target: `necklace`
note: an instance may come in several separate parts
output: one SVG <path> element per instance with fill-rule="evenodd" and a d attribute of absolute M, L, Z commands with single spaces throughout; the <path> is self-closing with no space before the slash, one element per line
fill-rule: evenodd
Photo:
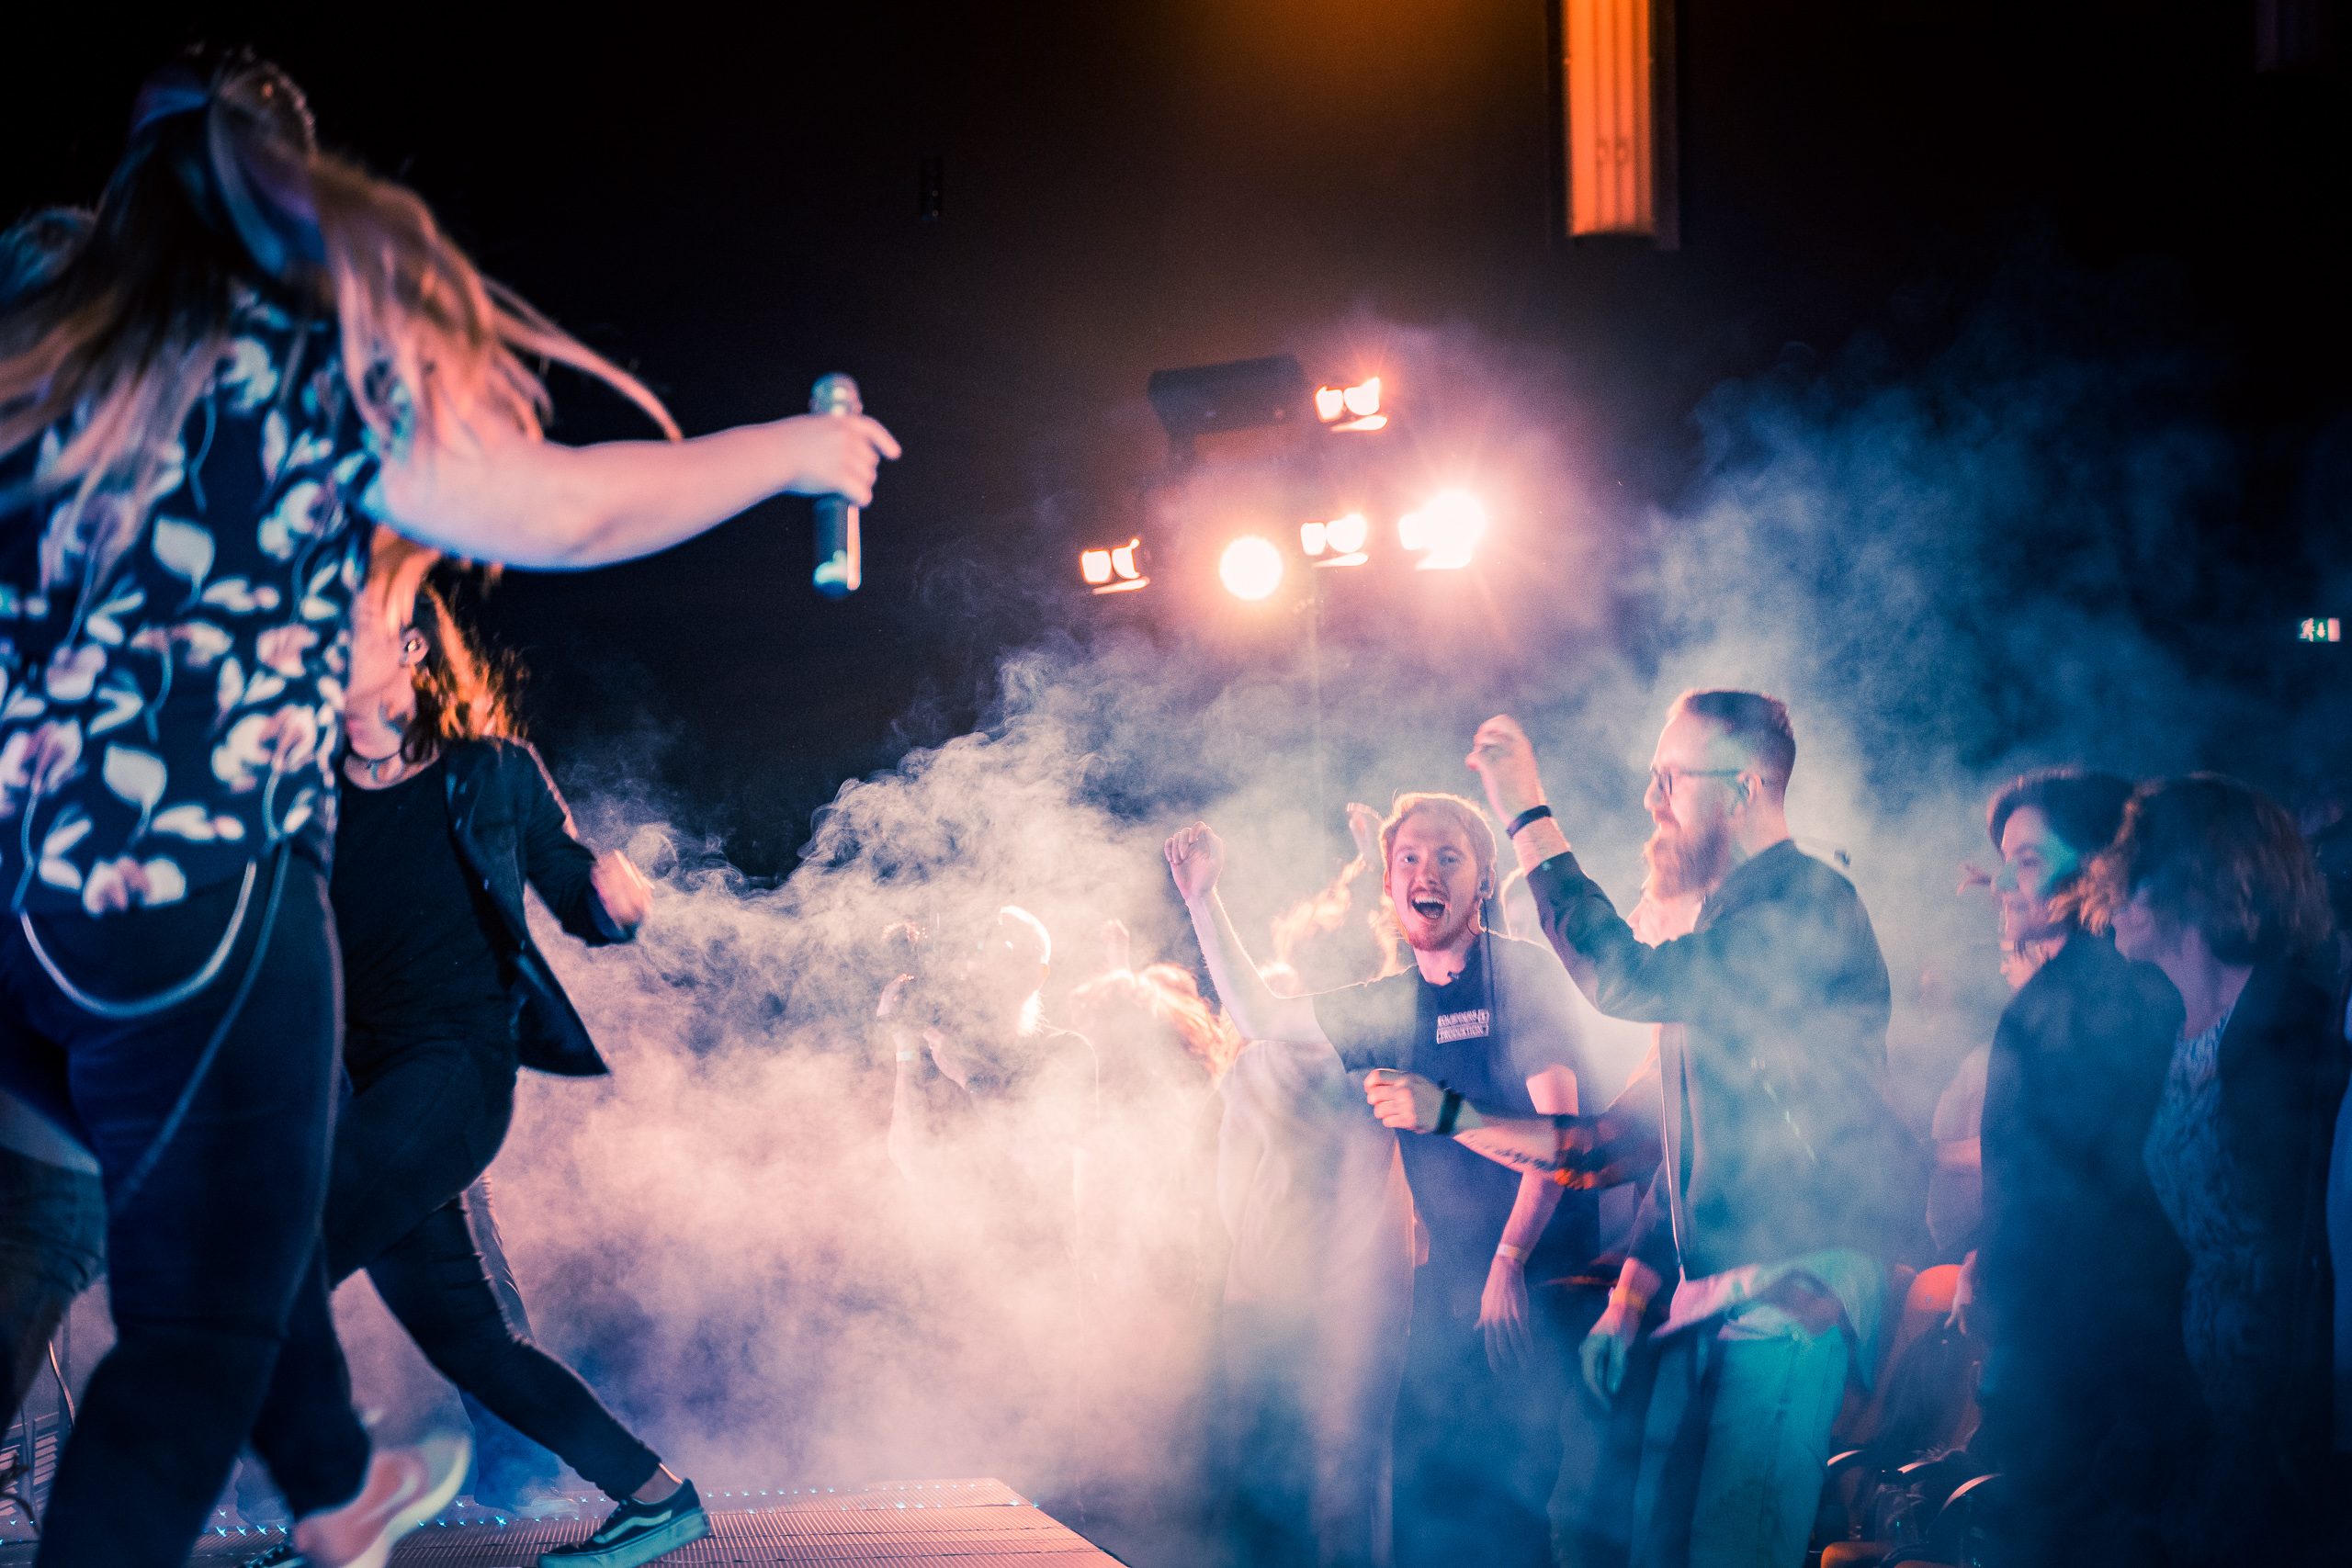
<path fill-rule="evenodd" d="M 406 761 L 401 749 L 396 748 L 394 751 L 379 758 L 370 758 L 353 750 L 347 752 L 347 761 L 365 773 L 370 785 L 382 786 L 388 783 L 387 769 L 391 770 L 396 778 L 398 770 L 405 766 Z"/>

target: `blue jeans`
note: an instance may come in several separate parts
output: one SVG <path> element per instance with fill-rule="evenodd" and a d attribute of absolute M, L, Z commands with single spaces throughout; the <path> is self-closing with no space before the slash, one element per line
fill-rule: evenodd
<path fill-rule="evenodd" d="M 1832 1427 L 1840 1407 L 1852 1355 L 1842 1325 L 1814 1333 L 1775 1307 L 1758 1302 L 1727 1322 L 1710 1321 L 1676 1335 L 1663 1343 L 1645 1426 L 1635 1494 L 1636 1536 L 1633 1568 L 1803 1568 L 1823 1487 Z"/>
<path fill-rule="evenodd" d="M 368 1443 L 349 1405 L 347 1376 L 332 1332 L 320 1245 L 340 1034 L 339 973 L 324 874 L 308 860 L 283 851 L 262 867 L 249 908 L 218 976 L 189 998 L 151 1016 L 116 1021 L 86 1011 L 49 978 L 14 919 L 0 927 L 0 1071 L 18 1096 L 75 1123 L 100 1163 L 108 1205 L 106 1247 L 117 1343 L 94 1371 L 57 1477 L 38 1561 L 46 1568 L 180 1568 L 254 1422 L 290 1325 L 325 1339 L 325 1352 L 300 1392 L 313 1450 L 301 1458 L 344 1498 L 365 1478 Z M 58 968 L 85 992 L 113 1000 L 156 994 L 197 973 L 232 923 L 239 887 L 202 888 L 176 905 L 96 917 L 42 917 L 35 930 Z M 167 1143 L 158 1139 L 192 1081 L 198 1085 Z M 209 1067 L 197 1079 L 198 1062 L 217 1040 Z M 148 1166 L 134 1192 L 126 1179 Z M 264 1449 L 274 1468 L 288 1455 Z"/>

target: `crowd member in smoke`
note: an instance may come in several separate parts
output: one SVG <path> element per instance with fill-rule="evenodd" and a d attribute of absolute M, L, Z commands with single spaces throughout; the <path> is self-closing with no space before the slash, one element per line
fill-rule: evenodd
<path fill-rule="evenodd" d="M 1050 974 L 1052 939 L 1028 911 L 1007 904 L 987 919 L 975 936 L 900 930 L 910 968 L 885 987 L 877 1010 L 897 1059 L 887 1151 L 907 1182 L 926 1291 L 940 1300 L 964 1352 L 958 1365 L 985 1368 L 980 1404 L 1012 1429 L 1077 1430 L 1087 1340 L 1079 1248 L 1084 1151 L 1100 1121 L 1096 1054 L 1085 1037 L 1045 1022 L 1042 992 Z M 1030 1485 L 1082 1487 L 1101 1478 L 1093 1453 L 1071 1452 Z"/>
<path fill-rule="evenodd" d="M 2233 779 L 2204 773 L 2143 784 L 2129 803 L 2119 836 L 2088 874 L 2091 906 L 2109 919 L 2120 952 L 2159 967 L 2179 994 L 2178 1031 L 2145 1145 L 2146 1166 L 2165 1211 L 2188 1249 L 2189 1264 L 2181 1323 L 2188 1359 L 2214 1428 L 2217 1461 L 2204 1471 L 2217 1484 L 2211 1543 L 2300 1545 L 2299 1532 L 2343 1506 L 2340 1491 L 2324 1479 L 2331 1443 L 2332 1285 L 2324 1232 L 2326 1162 L 2346 1077 L 2343 1035 L 2332 991 L 2310 969 L 2330 931 L 2323 880 L 2291 818 L 2271 799 Z"/>
<path fill-rule="evenodd" d="M 1125 1426 L 1160 1435 L 1147 1462 L 1127 1468 L 1108 1452 L 1089 1482 L 1090 1503 L 1124 1492 L 1129 1517 L 1191 1505 L 1207 1430 L 1203 1393 L 1211 1359 L 1215 1294 L 1221 1255 L 1214 1205 L 1217 1089 L 1238 1043 L 1201 996 L 1191 975 L 1173 964 L 1155 964 L 1139 970 L 1118 967 L 1072 989 L 1066 1014 L 1093 1048 L 1101 1076 L 1098 1117 L 1083 1145 L 1078 1250 L 1088 1305 L 1084 1394 L 1102 1430 Z"/>
<path fill-rule="evenodd" d="M 1660 1087 L 1657 1045 L 1663 1025 L 1633 1025 L 1594 1015 L 1604 1030 L 1636 1029 L 1651 1043 L 1616 1099 L 1596 1117 L 1518 1117 L 1464 1102 L 1454 1110 L 1455 1140 L 1498 1162 L 1597 1193 L 1600 1199 L 1599 1233 L 1604 1255 L 1623 1253 L 1643 1215 L 1616 1202 L 1648 1181 L 1657 1164 Z M 1561 1416 L 1562 1457 L 1550 1506 L 1555 1562 L 1563 1568 L 1624 1561 L 1631 1550 L 1642 1430 L 1655 1356 L 1636 1346 L 1612 1391 L 1582 1385 L 1569 1392 Z M 1412 1073 L 1383 1069 L 1365 1075 L 1364 1096 L 1381 1123 L 1399 1131 L 1430 1134 L 1445 1113 L 1445 1089 Z M 1689 892 L 1664 898 L 1649 885 L 1626 920 L 1639 940 L 1654 945 L 1687 933 L 1698 916 L 1699 898 Z M 1597 1300 L 1575 1309 L 1577 1332 L 1589 1332 L 1603 1305 Z"/>
<path fill-rule="evenodd" d="M 1430 1258 L 1417 1273 L 1397 1430 L 1396 1557 L 1407 1563 L 1458 1559 L 1543 1562 L 1550 1558 L 1547 1499 L 1556 1478 L 1559 1399 L 1552 1323 L 1532 1309 L 1527 1280 L 1569 1269 L 1591 1256 L 1590 1202 L 1561 1203 L 1562 1189 L 1535 1173 L 1515 1173 L 1449 1141 L 1419 1140 L 1403 1153 L 1413 1200 L 1429 1234 Z M 1223 847 L 1204 824 L 1171 837 L 1166 852 L 1220 995 L 1246 1037 L 1330 1044 L 1351 1072 L 1387 1066 L 1422 1072 L 1483 1101 L 1524 1112 L 1573 1112 L 1579 1056 L 1561 971 L 1535 947 L 1486 931 L 1482 908 L 1497 890 L 1492 832 L 1474 804 L 1448 795 L 1403 795 L 1381 829 L 1385 890 L 1416 964 L 1396 976 L 1306 997 L 1280 997 L 1256 974 L 1216 893 Z"/>
<path fill-rule="evenodd" d="M 1216 1456 L 1224 1535 L 1244 1563 L 1315 1562 L 1342 1568 L 1384 1568 L 1392 1557 L 1393 1438 L 1402 1365 L 1392 1350 L 1409 1328 L 1417 1222 L 1396 1138 L 1361 1114 L 1353 1081 L 1328 1045 L 1267 1039 L 1247 1043 L 1221 1087 L 1216 1192 L 1228 1246 L 1220 1314 Z M 1298 955 L 1303 939 L 1343 929 L 1356 882 L 1380 865 L 1380 813 L 1351 802 L 1347 816 L 1357 853 L 1329 887 L 1276 918 L 1272 935 L 1277 954 Z M 1379 951 L 1359 953 L 1357 975 L 1395 973 L 1397 941 L 1385 901 L 1363 920 Z M 1287 955 L 1259 968 L 1270 989 L 1294 998 L 1306 989 Z M 1327 970 L 1339 970 L 1328 943 L 1317 948 Z"/>
<path fill-rule="evenodd" d="M 2141 1159 L 2180 1021 L 2179 1001 L 2157 970 L 2122 958 L 2106 936 L 2081 929 L 2077 892 L 2086 864 L 2115 837 L 2132 785 L 2110 774 L 2057 770 L 2021 776 L 1992 797 L 1986 824 L 2002 863 L 1994 881 L 2005 948 L 2030 955 L 2033 970 L 2004 1012 L 1988 1053 L 1982 1115 L 1983 1219 L 1980 1247 L 1968 1260 L 1967 1327 L 1986 1343 L 1978 1450 L 2008 1476 L 2002 1561 L 2022 1564 L 2071 1560 L 2086 1539 L 2119 1555 L 2154 1555 L 2161 1540 L 2160 1505 L 2176 1481 L 2162 1441 L 2193 1397 L 2178 1329 L 2184 1263 Z"/>
<path fill-rule="evenodd" d="M 1075 1257 L 1080 1152 L 1096 1120 L 1099 1097 L 1097 1057 L 1086 1037 L 1044 1022 L 1042 991 L 1050 971 L 1052 942 L 1044 924 L 1025 909 L 1008 904 L 998 910 L 977 941 L 957 955 L 941 955 L 928 940 L 918 942 L 919 969 L 893 979 L 877 1008 L 893 1038 L 897 1066 L 888 1145 L 893 1163 L 917 1186 L 978 1192 L 985 1205 L 982 1225 L 1024 1251 L 1031 1243 L 1049 1244 L 1065 1260 Z"/>
<path fill-rule="evenodd" d="M 366 514 L 470 558 L 542 568 L 582 568 L 661 550 L 785 489 L 865 497 L 888 434 L 865 420 L 802 417 L 685 442 L 626 442 L 572 450 L 540 440 L 545 396 L 524 355 L 567 362 L 619 387 L 675 432 L 640 385 L 481 276 L 413 195 L 320 151 L 303 96 L 284 74 L 245 58 L 208 57 L 159 72 L 137 96 L 128 144 L 78 247 L 51 277 L 0 308 L 0 872 L 15 919 L 0 947 L 0 1073 L 46 1115 L 85 1134 L 105 1176 L 116 1346 L 92 1376 L 45 1521 L 43 1563 L 176 1568 L 253 1425 L 288 1323 L 327 1321 L 317 1247 L 337 1043 L 336 975 L 324 885 L 349 604 L 365 568 Z M 319 1564 L 379 1562 L 388 1540 L 445 1502 L 462 1468 L 461 1445 L 373 1452 L 335 1378 L 311 1390 L 333 1450 L 300 1457 L 334 1479 L 331 1506 L 296 1523 L 296 1540 Z"/>
<path fill-rule="evenodd" d="M 583 1541 L 544 1554 L 549 1568 L 635 1568 L 708 1532 L 698 1495 L 610 1414 L 573 1372 L 514 1331 L 476 1241 L 467 1195 L 504 1142 L 521 1066 L 580 1077 L 607 1069 L 528 930 L 524 901 L 529 887 L 571 935 L 594 946 L 631 940 L 650 908 L 650 886 L 619 851 L 596 856 L 573 835 L 568 813 L 534 751 L 519 739 L 506 696 L 424 575 L 432 554 L 385 536 L 354 617 L 341 810 L 330 891 L 345 975 L 346 1102 L 337 1119 L 322 1231 L 328 1286 L 365 1269 L 379 1297 L 438 1371 L 616 1499 L 612 1515 Z M 334 1343 L 289 1334 L 254 1436 L 265 1453 L 327 1452 L 304 1426 L 307 1404 L 289 1392 L 304 1380 L 335 1375 Z M 297 1517 L 317 1508 L 334 1476 L 280 1461 L 272 1470 Z"/>
<path fill-rule="evenodd" d="M 1413 1205 L 1394 1135 L 1363 1115 L 1352 1080 L 1327 1044 L 1265 1039 L 1246 1043 L 1221 1088 L 1217 1193 L 1228 1243 L 1219 1327 L 1218 1459 L 1226 1534 L 1242 1562 L 1384 1568 L 1392 1557 L 1393 1435 L 1402 1365 L 1393 1349 L 1409 1329 L 1416 1246 Z M 1274 992 L 1300 994 L 1296 974 L 1272 963 L 1260 972 Z"/>
<path fill-rule="evenodd" d="M 1704 895 L 1691 934 L 1653 946 L 1642 942 L 1580 868 L 1544 795 L 1532 749 L 1517 723 L 1500 716 L 1480 728 L 1469 756 L 1530 874 L 1547 935 L 1578 984 L 1605 1014 L 1669 1024 L 1661 1033 L 1664 1154 L 1632 1256 L 1581 1355 L 1588 1379 L 1603 1394 L 1614 1393 L 1652 1292 L 1679 1271 L 1645 1430 L 1636 1562 L 1686 1551 L 1690 1563 L 1793 1568 L 1804 1556 L 1822 1483 L 1828 1438 L 1848 1376 L 1871 1367 L 1895 1239 L 1918 1224 L 1917 1151 L 1883 1100 L 1889 980 L 1868 915 L 1848 880 L 1790 840 L 1783 805 L 1796 747 L 1784 706 L 1757 693 L 1688 692 L 1674 705 L 1655 751 L 1645 801 L 1656 826 L 1645 855 L 1661 896 Z"/>

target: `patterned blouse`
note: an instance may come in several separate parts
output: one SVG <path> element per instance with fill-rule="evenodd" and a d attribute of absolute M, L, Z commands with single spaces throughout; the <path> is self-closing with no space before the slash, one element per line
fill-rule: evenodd
<path fill-rule="evenodd" d="M 130 504 L 145 511 L 134 542 L 100 573 L 87 548 L 92 528 L 63 525 L 66 491 L 0 514 L 0 889 L 12 913 L 162 906 L 233 876 L 283 840 L 326 859 L 334 831 L 336 762 L 352 604 L 366 570 L 369 526 L 355 506 L 379 466 L 344 382 L 334 321 L 299 321 L 250 292 L 238 299 L 229 344 L 143 496 L 100 496 L 85 517 Z M 70 420 L 0 464 L 0 497 L 19 498 L 71 433 Z"/>

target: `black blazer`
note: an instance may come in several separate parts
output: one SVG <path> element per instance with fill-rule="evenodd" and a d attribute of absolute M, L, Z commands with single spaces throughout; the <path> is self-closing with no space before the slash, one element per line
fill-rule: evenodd
<path fill-rule="evenodd" d="M 1634 1242 L 1634 1253 L 1671 1280 L 1676 1260 L 1692 1278 L 1837 1247 L 1896 1257 L 1924 1211 L 1924 1169 L 1917 1146 L 1883 1099 L 1891 987 L 1872 925 L 1850 882 L 1786 840 L 1750 858 L 1707 897 L 1692 933 L 1655 946 L 1643 944 L 1568 852 L 1534 866 L 1527 877 L 1547 936 L 1574 979 L 1604 1015 L 1661 1024 L 1662 1161 Z"/>
<path fill-rule="evenodd" d="M 453 835 L 462 860 L 490 895 L 502 918 L 517 992 L 516 1035 L 520 1065 L 561 1076 L 598 1077 L 610 1071 L 531 935 L 525 912 L 524 887 L 534 888 L 566 931 L 592 946 L 615 942 L 595 919 L 599 906 L 591 880 L 595 856 L 575 835 L 568 810 L 535 750 L 518 740 L 486 739 L 454 743 L 443 752 L 444 773 Z"/>
<path fill-rule="evenodd" d="M 2076 1393 L 2094 1373 L 2117 1385 L 2164 1378 L 2165 1390 L 2118 1388 L 2149 1401 L 2186 1384 L 2180 1341 L 2186 1257 L 2147 1176 L 2143 1151 L 2182 1022 L 2179 996 L 2159 970 L 2124 959 L 2104 935 L 2076 931 L 2018 992 L 2002 1014 L 1991 1048 L 1982 1120 L 1984 1222 L 1978 1254 L 1979 1296 L 1998 1336 L 2035 1379 L 2063 1376 Z"/>
<path fill-rule="evenodd" d="M 2346 1091 L 2347 1072 L 2339 1019 L 2331 992 L 2293 961 L 2275 961 L 2256 966 L 2218 1044 L 2219 1110 L 2224 1135 L 2246 1183 L 2245 1205 L 2274 1220 L 2270 1239 L 2290 1298 L 2277 1303 L 2279 1342 L 2272 1347 L 2281 1394 L 2291 1402 L 2277 1424 L 2281 1440 L 2327 1451 L 2332 1393 L 2334 1280 L 2325 1227 L 2325 1190 L 2336 1114 Z"/>

